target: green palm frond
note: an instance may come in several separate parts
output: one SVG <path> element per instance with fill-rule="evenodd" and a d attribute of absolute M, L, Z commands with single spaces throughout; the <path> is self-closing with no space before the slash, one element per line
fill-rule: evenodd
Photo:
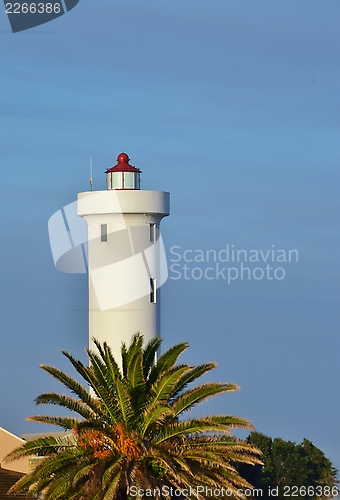
<path fill-rule="evenodd" d="M 212 422 L 225 426 L 229 428 L 235 428 L 254 429 L 253 425 L 251 424 L 249 420 L 239 417 L 232 416 L 228 415 L 221 415 L 217 416 L 214 416 L 208 417 Z"/>
<path fill-rule="evenodd" d="M 217 367 L 217 363 L 207 363 L 199 365 L 194 367 L 190 367 L 180 380 L 177 385 L 174 389 L 172 396 L 174 398 L 178 396 L 188 385 L 208 372 Z"/>
<path fill-rule="evenodd" d="M 103 349 L 99 352 L 102 352 L 101 356 L 109 371 L 111 379 L 114 380 L 118 379 L 122 380 L 122 377 L 120 369 L 118 364 L 116 360 L 115 360 L 111 349 L 106 342 L 103 345 Z M 94 339 L 93 339 L 96 345 L 100 345 L 99 342 Z"/>
<path fill-rule="evenodd" d="M 37 480 L 34 484 L 30 486 L 29 491 L 29 497 L 34 498 L 39 498 L 41 492 L 45 491 L 46 489 L 49 485 L 51 481 L 51 478 L 47 476 L 40 480 Z M 10 489 L 9 493 L 13 492 L 13 494 L 16 490 L 14 489 L 17 485 L 14 486 L 12 492 Z M 22 488 L 25 489 L 25 488 L 26 487 Z M 19 488 L 18 491 L 20 491 Z"/>
<path fill-rule="evenodd" d="M 171 405 L 174 412 L 176 416 L 184 412 L 188 411 L 198 404 L 218 394 L 225 392 L 230 392 L 237 391 L 238 387 L 234 384 L 206 383 L 186 392 L 175 400 Z"/>
<path fill-rule="evenodd" d="M 61 427 L 67 431 L 64 436 L 48 436 L 27 442 L 9 456 L 9 460 L 33 456 L 42 457 L 33 472 L 25 476 L 12 488 L 13 492 L 28 490 L 30 498 L 42 493 L 45 500 L 126 500 L 130 487 L 149 488 L 160 488 L 164 485 L 179 489 L 200 486 L 229 488 L 232 494 L 241 498 L 237 491 L 241 487 L 252 487 L 237 473 L 236 464 L 240 463 L 255 464 L 260 463 L 259 452 L 254 446 L 234 437 L 231 432 L 233 428 L 253 428 L 247 419 L 230 415 L 217 415 L 188 419 L 182 418 L 192 409 L 214 396 L 238 390 L 236 384 L 211 382 L 188 388 L 196 380 L 216 367 L 216 363 L 207 363 L 196 366 L 178 363 L 178 357 L 189 347 L 186 342 L 177 344 L 156 358 L 162 341 L 158 338 L 152 339 L 144 348 L 142 335 L 136 334 L 129 345 L 123 344 L 121 364 L 115 359 L 109 346 L 94 339 L 95 350 L 87 350 L 89 367 L 66 352 L 62 352 L 85 382 L 84 386 L 67 374 L 51 366 L 43 365 L 43 369 L 60 382 L 71 394 L 44 393 L 36 398 L 36 404 L 50 404 L 67 410 L 78 418 L 42 415 L 29 417 L 34 421 Z M 197 494 L 197 500 L 205 500 L 205 494 Z M 156 492 L 155 499 L 161 498 Z"/>
<path fill-rule="evenodd" d="M 115 391 L 115 384 L 116 378 L 108 367 L 106 363 L 97 353 L 87 350 L 87 354 L 90 362 L 91 369 L 88 376 L 89 382 L 92 388 L 97 394 L 99 397 L 103 391 L 114 395 Z"/>
<path fill-rule="evenodd" d="M 157 352 L 158 352 L 161 345 L 162 341 L 159 337 L 155 337 L 154 339 L 151 339 L 145 347 L 143 351 L 143 371 L 145 380 L 148 379 L 151 370 L 156 361 Z"/>
<path fill-rule="evenodd" d="M 32 474 L 28 474 L 24 476 L 16 483 L 9 489 L 8 494 L 11 494 L 17 492 L 23 491 L 27 491 L 29 487 L 32 483 L 31 484 L 32 478 Z"/>
<path fill-rule="evenodd" d="M 55 405 L 61 407 L 66 408 L 71 411 L 77 413 L 85 419 L 92 420 L 90 419 L 95 418 L 95 413 L 85 404 L 83 402 L 67 396 L 54 393 L 46 393 L 38 396 L 35 400 L 37 405 L 44 404 L 48 404 Z"/>
<path fill-rule="evenodd" d="M 108 487 L 107 487 L 103 497 L 99 497 L 105 500 L 111 500 L 115 497 L 114 495 L 117 490 L 118 489 L 121 476 L 121 474 L 119 471 L 115 471 L 110 480 L 110 483 Z"/>
<path fill-rule="evenodd" d="M 174 387 L 178 382 L 181 377 L 187 370 L 187 365 L 177 365 L 177 366 L 167 369 L 163 374 L 159 376 L 155 383 L 151 386 L 149 390 L 150 394 L 149 403 L 151 405 L 157 401 L 164 400 L 168 400 L 171 394 Z"/>
<path fill-rule="evenodd" d="M 145 388 L 145 381 L 143 372 L 142 359 L 142 352 L 136 352 L 130 362 L 129 366 L 129 370 L 127 374 L 126 378 L 130 384 L 131 389 L 138 388 L 138 389 Z"/>
<path fill-rule="evenodd" d="M 143 349 L 143 337 L 139 334 L 133 335 L 133 337 L 129 347 L 127 347 L 125 343 L 122 343 L 121 350 L 122 358 L 123 376 L 127 379 L 129 374 L 130 368 L 130 364 L 138 352 L 141 356 Z"/>
<path fill-rule="evenodd" d="M 120 411 L 121 419 L 127 427 L 133 420 L 133 410 L 129 396 L 129 393 L 124 384 L 119 380 L 117 380 L 116 383 L 117 398 L 118 404 L 118 408 Z"/>
<path fill-rule="evenodd" d="M 202 418 L 198 419 L 194 419 L 167 425 L 164 429 L 161 429 L 156 439 L 157 444 L 166 441 L 177 436 L 185 436 L 194 434 L 198 434 L 210 432 L 220 432 L 231 436 L 231 432 L 228 427 L 224 425 L 219 423 L 215 423 L 209 418 Z"/>
<path fill-rule="evenodd" d="M 69 469 L 71 465 L 72 466 L 76 466 L 79 462 L 82 457 L 83 453 L 80 451 L 72 449 L 66 452 L 61 453 L 45 458 L 36 468 L 33 473 L 34 479 L 39 480 L 43 479 L 46 477 L 53 477 L 61 471 L 62 473 L 65 469 Z"/>
<path fill-rule="evenodd" d="M 52 481 L 44 494 L 44 500 L 56 500 L 62 498 L 67 498 L 67 494 L 71 487 L 71 483 L 68 473 L 64 474 L 58 474 Z"/>
<path fill-rule="evenodd" d="M 102 479 L 101 482 L 103 487 L 107 487 L 110 482 L 115 475 L 117 471 L 121 472 L 121 471 L 120 467 L 123 461 L 122 457 L 118 455 L 109 461 L 102 475 Z"/>
<path fill-rule="evenodd" d="M 57 417 L 46 415 L 38 415 L 36 416 L 31 416 L 27 418 L 27 420 L 46 424 L 55 425 L 63 428 L 65 431 L 70 430 L 77 426 L 81 421 L 74 418 L 66 417 Z"/>
<path fill-rule="evenodd" d="M 176 345 L 168 349 L 165 353 L 161 355 L 157 361 L 152 367 L 149 375 L 147 381 L 148 388 L 153 385 L 159 376 L 165 371 L 173 367 L 177 361 L 178 358 L 183 351 L 187 349 L 189 343 L 185 342 Z"/>
<path fill-rule="evenodd" d="M 148 407 L 144 415 L 143 422 L 143 429 L 140 434 L 144 437 L 147 432 L 150 431 L 152 425 L 156 423 L 159 424 L 164 421 L 165 418 L 169 416 L 172 418 L 173 414 L 171 407 L 167 403 L 163 401 L 158 401 L 158 403 Z"/>
<path fill-rule="evenodd" d="M 95 412 L 97 411 L 99 406 L 97 401 L 92 397 L 88 390 L 84 387 L 76 380 L 69 376 L 65 373 L 58 369 L 47 365 L 41 365 L 41 368 L 55 378 L 74 394 L 85 404 Z M 63 351 L 63 353 L 71 362 L 73 365 L 73 357 L 67 352 Z M 82 365 L 81 362 L 77 362 L 77 364 Z M 85 378 L 86 382 L 89 382 L 87 378 Z M 78 372 L 79 373 L 83 376 L 82 373 Z"/>

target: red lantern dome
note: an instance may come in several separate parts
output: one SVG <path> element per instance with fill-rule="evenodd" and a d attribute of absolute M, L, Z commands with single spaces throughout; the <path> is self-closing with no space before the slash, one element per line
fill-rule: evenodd
<path fill-rule="evenodd" d="M 130 158 L 126 153 L 122 152 L 117 157 L 117 164 L 111 168 L 106 170 L 107 189 L 140 189 L 140 176 L 141 170 L 129 164 Z"/>

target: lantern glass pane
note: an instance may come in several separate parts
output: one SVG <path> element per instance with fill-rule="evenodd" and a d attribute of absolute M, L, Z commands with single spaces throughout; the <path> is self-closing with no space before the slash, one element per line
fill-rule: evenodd
<path fill-rule="evenodd" d="M 135 173 L 133 172 L 124 172 L 124 189 L 135 189 Z"/>
<path fill-rule="evenodd" d="M 121 189 L 123 188 L 122 181 L 122 172 L 112 172 L 112 188 L 115 189 Z"/>

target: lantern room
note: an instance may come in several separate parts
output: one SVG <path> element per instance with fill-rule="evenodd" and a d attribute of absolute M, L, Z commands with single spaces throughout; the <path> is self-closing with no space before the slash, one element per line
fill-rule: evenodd
<path fill-rule="evenodd" d="M 117 164 L 111 168 L 106 170 L 106 184 L 108 190 L 114 189 L 119 190 L 123 190 L 140 189 L 140 176 L 141 170 L 129 164 L 130 158 L 126 153 L 120 153 L 117 158 Z"/>

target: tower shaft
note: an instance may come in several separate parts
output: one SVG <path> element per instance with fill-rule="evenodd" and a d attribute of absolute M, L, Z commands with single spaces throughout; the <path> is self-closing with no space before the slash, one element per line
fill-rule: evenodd
<path fill-rule="evenodd" d="M 78 215 L 87 221 L 88 231 L 89 319 L 89 347 L 93 348 L 93 337 L 102 342 L 106 341 L 111 348 L 116 359 L 120 362 L 120 353 L 121 341 L 129 344 L 133 335 L 139 332 L 143 334 L 145 342 L 160 334 L 160 287 L 167 277 L 165 252 L 159 229 L 162 218 L 170 214 L 170 193 L 155 191 L 142 191 L 137 188 L 121 189 L 113 189 L 111 178 L 108 190 L 86 192 L 78 194 Z"/>

